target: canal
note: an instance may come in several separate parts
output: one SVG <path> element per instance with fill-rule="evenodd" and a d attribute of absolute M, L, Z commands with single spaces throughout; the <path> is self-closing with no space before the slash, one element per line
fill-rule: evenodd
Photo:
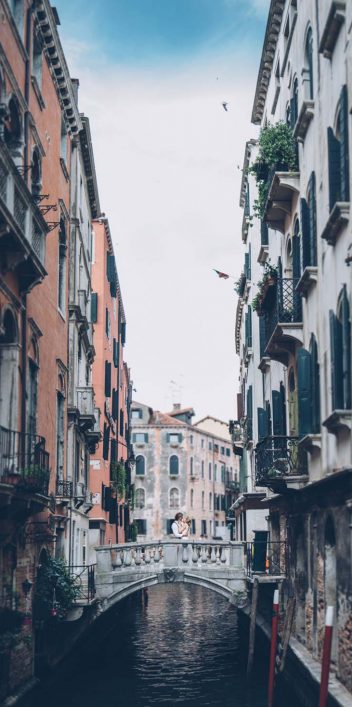
<path fill-rule="evenodd" d="M 74 660 L 74 668 L 48 689 L 35 696 L 34 707 L 91 707 L 151 707 L 155 705 L 194 707 L 212 706 L 225 707 L 267 707 L 267 650 L 257 656 L 251 681 L 247 684 L 245 675 L 246 671 L 247 631 L 240 627 L 236 610 L 222 597 L 201 587 L 177 584 L 155 586 L 149 590 L 147 601 L 139 594 L 119 602 L 112 616 L 108 634 L 100 642 L 95 639 L 90 646 L 89 636 L 79 661 Z M 281 693 L 277 695 L 276 703 L 288 707 L 300 707 L 296 699 L 291 702 L 289 695 Z"/>

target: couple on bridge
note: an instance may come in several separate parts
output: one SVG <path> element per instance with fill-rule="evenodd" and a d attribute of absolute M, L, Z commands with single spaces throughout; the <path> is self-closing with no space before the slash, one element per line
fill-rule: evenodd
<path fill-rule="evenodd" d="M 180 512 L 175 514 L 175 518 L 171 526 L 171 530 L 173 535 L 177 538 L 182 539 L 188 538 L 190 532 L 191 522 L 190 518 L 187 516 L 184 517 L 182 513 Z"/>

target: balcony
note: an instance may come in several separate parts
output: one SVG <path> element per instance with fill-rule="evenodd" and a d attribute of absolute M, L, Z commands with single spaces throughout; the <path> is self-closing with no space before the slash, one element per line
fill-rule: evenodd
<path fill-rule="evenodd" d="M 15 271 L 19 279 L 21 292 L 28 292 L 46 276 L 45 261 L 46 234 L 49 229 L 37 205 L 24 180 L 15 165 L 6 146 L 0 142 L 0 251 L 3 271 Z"/>
<path fill-rule="evenodd" d="M 268 487 L 279 494 L 290 489 L 297 489 L 304 485 L 308 479 L 308 470 L 307 451 L 300 446 L 298 437 L 280 436 L 268 436 L 261 441 L 256 445 L 255 452 L 256 486 Z"/>
<path fill-rule="evenodd" d="M 77 388 L 77 407 L 79 415 L 79 425 L 82 432 L 85 432 L 92 429 L 96 421 L 95 417 L 94 396 L 94 388 L 86 386 L 88 387 L 83 387 Z"/>
<path fill-rule="evenodd" d="M 102 437 L 100 426 L 100 408 L 94 408 L 94 415 L 95 421 L 93 427 L 86 431 L 86 437 L 89 443 L 89 449 L 91 453 L 95 453 L 96 446 L 100 441 Z"/>
<path fill-rule="evenodd" d="M 264 342 L 264 356 L 268 356 L 272 359 L 287 365 L 289 354 L 294 353 L 297 344 L 303 344 L 302 303 L 301 296 L 296 288 L 299 280 L 290 278 L 278 278 L 275 283 L 266 290 L 265 297 L 261 306 L 261 311 L 265 321 Z"/>
<path fill-rule="evenodd" d="M 275 542 L 264 540 L 256 540 L 253 542 L 247 542 L 245 546 L 245 550 L 247 570 L 247 575 L 250 580 L 255 576 L 262 581 L 267 577 L 269 581 L 275 581 L 275 578 L 282 578 L 287 576 L 288 564 L 288 557 L 287 544 L 284 540 Z"/>
<path fill-rule="evenodd" d="M 56 497 L 63 500 L 67 500 L 73 497 L 73 483 L 74 482 L 60 479 L 57 479 L 56 484 Z"/>
<path fill-rule="evenodd" d="M 9 486 L 17 492 L 23 492 L 33 494 L 39 494 L 47 497 L 48 493 L 50 473 L 49 462 L 49 454 L 45 449 L 45 439 L 37 435 L 25 434 L 0 427 L 0 484 Z"/>
<path fill-rule="evenodd" d="M 299 194 L 299 186 L 300 176 L 299 172 L 288 171 L 285 165 L 278 164 L 272 167 L 269 172 L 267 181 L 269 185 L 268 195 L 265 208 L 264 219 L 270 228 L 274 229 L 284 234 L 285 228 L 286 217 L 292 214 L 293 200 L 294 196 Z"/>

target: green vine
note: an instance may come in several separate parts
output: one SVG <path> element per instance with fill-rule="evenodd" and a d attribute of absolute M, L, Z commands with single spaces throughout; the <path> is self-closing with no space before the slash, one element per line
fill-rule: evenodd
<path fill-rule="evenodd" d="M 274 125 L 269 124 L 261 130 L 259 138 L 259 151 L 257 159 L 249 169 L 250 173 L 254 174 L 258 190 L 258 197 L 254 200 L 253 207 L 253 212 L 258 218 L 262 219 L 264 215 L 270 184 L 269 176 L 270 170 L 277 166 L 277 170 L 288 171 L 297 169 L 296 145 L 291 128 L 285 123 L 281 121 Z"/>
<path fill-rule="evenodd" d="M 35 600 L 38 604 L 43 618 L 49 618 L 50 615 L 54 615 L 60 618 L 64 618 L 68 612 L 73 606 L 80 593 L 80 588 L 75 577 L 71 575 L 69 569 L 64 560 L 49 557 L 46 562 L 41 565 L 38 575 L 36 586 L 36 595 Z"/>
<path fill-rule="evenodd" d="M 126 492 L 126 474 L 125 465 L 123 461 L 118 462 L 111 462 L 111 471 L 110 476 L 111 480 L 111 484 L 117 491 L 118 496 L 119 500 L 124 499 Z"/>
<path fill-rule="evenodd" d="M 276 283 L 278 275 L 278 268 L 274 266 L 269 261 L 264 264 L 264 273 L 262 278 L 257 284 L 258 288 L 258 292 L 255 296 L 252 301 L 252 309 L 260 315 L 263 313 L 263 307 L 267 291 L 269 286 Z"/>

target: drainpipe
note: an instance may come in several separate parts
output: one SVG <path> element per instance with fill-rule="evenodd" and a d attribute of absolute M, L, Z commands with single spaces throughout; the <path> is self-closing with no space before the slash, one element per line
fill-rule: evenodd
<path fill-rule="evenodd" d="M 21 429 L 23 434 L 26 432 L 26 393 L 27 371 L 27 295 L 23 293 L 22 298 L 21 327 L 22 350 L 21 363 L 22 363 L 21 380 L 22 387 L 21 394 Z M 27 55 L 25 71 L 25 78 L 24 95 L 27 106 L 29 102 L 30 80 L 30 60 L 31 38 L 31 18 L 33 5 L 31 5 L 27 11 L 26 24 L 26 34 L 25 43 Z M 24 117 L 24 165 L 28 165 L 29 143 L 29 111 L 27 110 Z M 21 453 L 24 457 L 25 451 L 25 437 L 23 436 Z M 28 183 L 28 172 L 25 172 L 24 178 Z"/>

